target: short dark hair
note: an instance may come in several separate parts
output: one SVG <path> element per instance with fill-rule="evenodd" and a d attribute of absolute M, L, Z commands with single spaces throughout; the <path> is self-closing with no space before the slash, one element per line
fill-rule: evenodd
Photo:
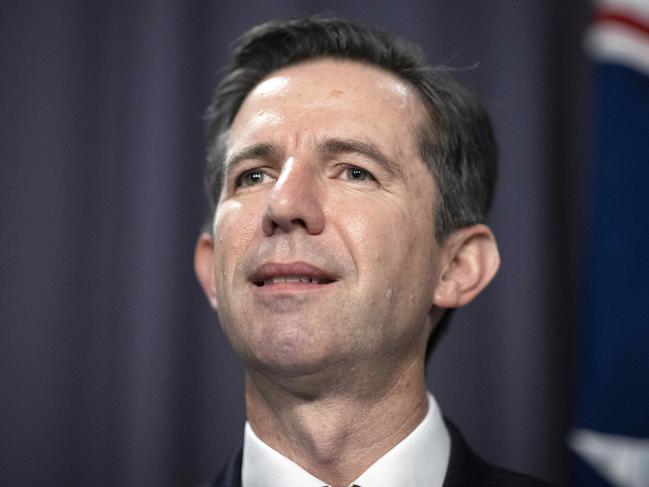
<path fill-rule="evenodd" d="M 216 89 L 206 114 L 208 150 L 205 177 L 205 184 L 209 202 L 205 230 L 209 230 L 221 193 L 227 133 L 244 99 L 255 86 L 271 73 L 285 67 L 318 58 L 339 58 L 367 63 L 393 73 L 416 88 L 426 106 L 430 121 L 415 134 L 421 157 L 433 174 L 439 196 L 434 213 L 436 239 L 442 242 L 453 229 L 484 222 L 491 202 L 496 176 L 497 148 L 488 114 L 474 94 L 454 81 L 448 74 L 449 68 L 428 66 L 419 47 L 374 28 L 357 25 L 345 20 L 315 16 L 284 21 L 272 21 L 253 28 L 242 36 L 225 71 L 225 76 Z"/>

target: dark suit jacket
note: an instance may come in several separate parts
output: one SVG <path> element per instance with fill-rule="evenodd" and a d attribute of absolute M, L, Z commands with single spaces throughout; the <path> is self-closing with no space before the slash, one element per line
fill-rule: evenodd
<path fill-rule="evenodd" d="M 459 431 L 451 422 L 447 421 L 447 425 L 451 438 L 451 451 L 448 468 L 443 487 L 549 487 L 550 484 L 531 477 L 491 465 L 486 462 L 471 450 Z M 240 450 L 229 459 L 216 480 L 200 487 L 241 487 L 242 450 Z M 281 486 L 285 487 L 300 487 L 298 486 Z"/>

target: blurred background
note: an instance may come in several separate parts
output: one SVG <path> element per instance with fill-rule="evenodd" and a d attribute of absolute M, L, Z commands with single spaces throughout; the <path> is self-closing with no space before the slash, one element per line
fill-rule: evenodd
<path fill-rule="evenodd" d="M 582 473 L 589 465 L 567 448 L 574 428 L 594 428 L 601 432 L 649 437 L 646 360 L 649 346 L 646 265 L 648 155 L 628 156 L 630 141 L 609 152 L 640 169 L 615 164 L 616 174 L 601 170 L 598 141 L 607 140 L 600 104 L 618 109 L 615 127 L 646 150 L 649 122 L 626 130 L 630 109 L 649 111 L 647 76 L 634 75 L 635 89 L 646 90 L 644 99 L 627 91 L 627 106 L 602 98 L 603 67 L 588 57 L 582 41 L 594 18 L 594 6 L 585 0 L 536 2 L 531 0 L 417 0 L 360 2 L 303 0 L 177 1 L 4 1 L 0 5 L 0 480 L 2 486 L 189 486 L 211 479 L 243 437 L 243 369 L 228 346 L 193 274 L 193 249 L 204 215 L 202 176 L 205 144 L 202 117 L 234 39 L 254 24 L 273 19 L 325 12 L 376 26 L 421 44 L 432 64 L 443 63 L 459 68 L 457 77 L 478 92 L 491 113 L 501 149 L 500 177 L 490 222 L 499 240 L 503 266 L 493 285 L 475 303 L 457 313 L 428 370 L 429 385 L 448 417 L 458 424 L 470 442 L 487 460 L 567 485 L 577 485 L 580 474 L 597 486 L 604 474 Z M 623 367 L 621 376 L 603 358 Z M 602 414 L 593 412 L 594 405 L 607 407 Z"/>

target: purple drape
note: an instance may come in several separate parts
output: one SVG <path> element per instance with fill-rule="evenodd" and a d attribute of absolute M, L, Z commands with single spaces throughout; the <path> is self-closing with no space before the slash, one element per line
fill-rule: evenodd
<path fill-rule="evenodd" d="M 210 478 L 240 440 L 244 418 L 242 368 L 228 347 L 192 273 L 193 245 L 203 217 L 202 172 L 204 148 L 202 116 L 232 41 L 248 27 L 267 19 L 325 12 L 376 25 L 422 44 L 431 62 L 463 68 L 457 76 L 479 92 L 492 114 L 501 147 L 501 174 L 491 222 L 499 239 L 504 266 L 494 284 L 476 303 L 458 313 L 429 367 L 429 384 L 444 409 L 481 453 L 494 462 L 560 481 L 565 477 L 565 431 L 570 414 L 571 338 L 574 327 L 576 258 L 584 120 L 584 60 L 580 46 L 581 29 L 587 20 L 587 2 L 475 1 L 470 0 L 345 2 L 243 0 L 236 2 L 13 1 L 0 3 L 0 252 L 0 485 L 108 486 L 191 485 Z"/>

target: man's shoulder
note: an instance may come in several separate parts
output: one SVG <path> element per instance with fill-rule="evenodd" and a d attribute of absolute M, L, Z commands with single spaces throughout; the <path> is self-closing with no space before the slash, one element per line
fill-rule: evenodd
<path fill-rule="evenodd" d="M 451 437 L 451 454 L 443 487 L 463 487 L 467 486 L 478 487 L 500 486 L 509 487 L 549 487 L 553 485 L 530 476 L 511 471 L 507 469 L 489 464 L 471 449 L 456 426 L 446 419 L 446 424 Z"/>

